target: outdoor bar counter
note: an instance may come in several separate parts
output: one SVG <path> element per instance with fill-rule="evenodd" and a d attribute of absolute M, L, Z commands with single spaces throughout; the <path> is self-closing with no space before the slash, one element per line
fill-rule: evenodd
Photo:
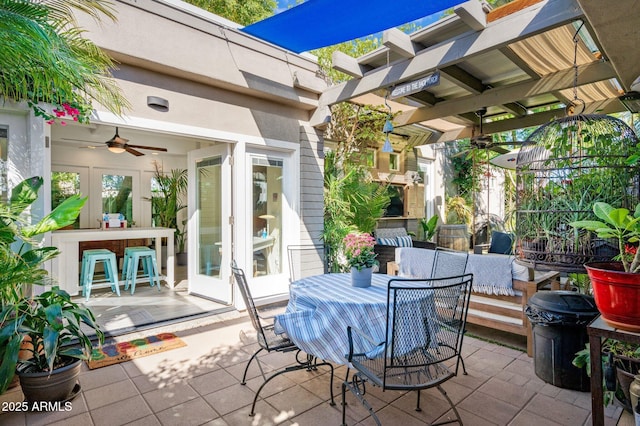
<path fill-rule="evenodd" d="M 52 276 L 58 285 L 72 295 L 78 295 L 81 289 L 79 285 L 79 243 L 89 241 L 144 239 L 155 239 L 156 256 L 159 270 L 162 271 L 162 251 L 165 247 L 167 251 L 166 276 L 161 277 L 171 289 L 174 285 L 174 229 L 158 227 L 150 227 L 146 228 L 96 229 L 61 230 L 52 232 L 52 245 L 60 250 L 60 255 L 52 260 Z M 167 246 L 162 246 L 160 238 L 167 238 Z"/>

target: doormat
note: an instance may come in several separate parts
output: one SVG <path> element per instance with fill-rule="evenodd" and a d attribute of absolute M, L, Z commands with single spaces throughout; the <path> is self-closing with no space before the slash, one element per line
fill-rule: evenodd
<path fill-rule="evenodd" d="M 133 340 L 104 345 L 100 348 L 94 348 L 92 354 L 92 359 L 86 363 L 90 369 L 94 369 L 162 352 L 177 348 L 186 346 L 186 343 L 172 333 L 162 333 L 159 334 Z"/>

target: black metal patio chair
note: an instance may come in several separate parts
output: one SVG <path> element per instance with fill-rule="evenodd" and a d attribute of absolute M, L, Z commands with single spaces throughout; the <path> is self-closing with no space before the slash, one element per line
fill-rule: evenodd
<path fill-rule="evenodd" d="M 463 275 L 465 272 L 469 255 L 468 253 L 445 248 L 437 248 L 435 254 L 434 262 L 432 268 L 431 278 L 457 277 Z M 466 367 L 464 363 L 464 359 L 460 355 L 456 364 L 455 374 L 457 375 L 459 365 L 462 364 L 463 374 L 467 375 Z"/>
<path fill-rule="evenodd" d="M 381 424 L 373 409 L 365 399 L 367 382 L 386 390 L 417 391 L 416 411 L 420 411 L 420 390 L 436 387 L 447 400 L 456 416 L 456 420 L 449 420 L 437 424 L 457 422 L 462 424 L 458 411 L 441 384 L 457 375 L 457 362 L 461 352 L 472 282 L 472 274 L 462 276 L 427 279 L 392 279 L 389 283 L 387 294 L 386 336 L 381 343 L 354 327 L 348 327 L 349 351 L 347 360 L 355 371 L 350 379 L 344 381 L 342 385 L 342 425 L 346 426 L 346 389 L 350 390 L 370 412 L 377 425 Z"/>
<path fill-rule="evenodd" d="M 291 245 L 287 246 L 287 250 L 289 266 L 290 280 L 292 282 L 308 276 L 330 272 L 327 263 L 327 258 L 324 244 L 307 244 L 305 245 Z"/>
<path fill-rule="evenodd" d="M 261 316 L 256 307 L 251 294 L 244 271 L 236 266 L 234 261 L 231 268 L 236 282 L 240 290 L 253 326 L 257 334 L 259 348 L 248 361 L 243 374 L 241 384 L 246 386 L 246 377 L 251 364 L 255 359 L 264 381 L 256 392 L 249 415 L 253 417 L 256 403 L 260 393 L 266 384 L 277 376 L 289 372 L 305 369 L 309 371 L 316 370 L 318 366 L 327 366 L 331 369 L 330 386 L 330 394 L 331 400 L 330 405 L 335 405 L 333 393 L 333 384 L 334 368 L 332 364 L 323 361 L 319 363 L 315 355 L 305 354 L 284 334 L 276 334 L 274 330 L 274 316 Z M 257 355 L 264 350 L 268 352 L 278 352 L 283 353 L 296 352 L 295 359 L 297 363 L 275 372 L 267 377 Z M 269 324 L 262 324 L 268 320 Z"/>

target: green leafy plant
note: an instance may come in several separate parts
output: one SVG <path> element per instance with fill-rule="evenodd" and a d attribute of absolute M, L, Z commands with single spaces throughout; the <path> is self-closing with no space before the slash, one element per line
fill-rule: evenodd
<path fill-rule="evenodd" d="M 30 223 L 29 210 L 38 197 L 38 191 L 43 184 L 43 179 L 39 177 L 33 177 L 24 180 L 12 189 L 11 196 L 7 202 L 0 202 L 0 259 L 3 271 L 0 275 L 0 305 L 3 309 L 7 304 L 14 303 L 25 295 L 25 286 L 33 284 L 42 285 L 48 284 L 48 272 L 41 267 L 42 263 L 51 259 L 58 255 L 59 251 L 54 247 L 40 247 L 38 237 L 43 234 L 73 224 L 87 199 L 75 194 L 65 200 L 46 216 L 36 223 Z"/>
<path fill-rule="evenodd" d="M 439 219 L 437 215 L 433 215 L 430 219 L 422 218 L 419 220 L 419 224 L 422 230 L 424 237 L 424 239 L 428 241 L 432 239 L 436 232 L 438 220 Z"/>
<path fill-rule="evenodd" d="M 585 229 L 596 233 L 599 238 L 614 238 L 618 240 L 619 257 L 622 262 L 625 272 L 630 272 L 635 273 L 640 272 L 640 252 L 634 247 L 628 246 L 628 244 L 637 244 L 640 240 L 640 204 L 637 205 L 632 216 L 629 210 L 624 208 L 615 208 L 608 203 L 600 202 L 596 202 L 593 207 L 594 215 L 603 221 L 586 220 L 571 222 L 570 226 L 580 229 Z M 629 252 L 635 252 L 630 260 Z"/>
<path fill-rule="evenodd" d="M 471 209 L 464 198 L 461 196 L 455 196 L 447 199 L 446 206 L 446 220 L 447 224 L 469 224 L 471 220 L 472 213 Z"/>
<path fill-rule="evenodd" d="M 13 188 L 8 202 L 0 202 L 0 257 L 3 269 L 0 280 L 0 393 L 5 390 L 13 378 L 18 364 L 41 371 L 50 371 L 61 362 L 61 357 L 69 356 L 74 357 L 86 356 L 86 349 L 91 346 L 88 338 L 78 325 L 83 322 L 95 329 L 99 339 L 103 337 L 90 311 L 71 302 L 69 295 L 55 287 L 39 295 L 30 296 L 30 285 L 47 285 L 52 282 L 46 270 L 42 268 L 42 263 L 53 258 L 60 252 L 54 247 L 40 247 L 38 237 L 45 233 L 73 224 L 87 199 L 76 195 L 72 196 L 62 202 L 50 213 L 35 223 L 31 223 L 30 209 L 36 200 L 44 179 L 40 177 L 33 177 L 23 181 Z M 33 343 L 30 358 L 19 362 L 18 357 L 22 342 L 28 335 Z M 85 351 L 67 345 L 76 338 Z"/>
<path fill-rule="evenodd" d="M 65 365 L 64 357 L 87 359 L 91 356 L 92 350 L 91 340 L 80 327 L 82 322 L 96 331 L 99 341 L 103 343 L 104 337 L 91 311 L 73 302 L 69 294 L 55 286 L 50 290 L 30 298 L 22 298 L 16 303 L 6 306 L 0 313 L 0 345 L 5 348 L 0 351 L 2 355 L 0 367 L 0 381 L 3 391 L 12 378 L 17 364 L 20 371 L 33 372 L 48 372 Z M 26 346 L 30 356 L 23 360 L 18 359 L 22 341 L 27 337 L 30 344 Z"/>

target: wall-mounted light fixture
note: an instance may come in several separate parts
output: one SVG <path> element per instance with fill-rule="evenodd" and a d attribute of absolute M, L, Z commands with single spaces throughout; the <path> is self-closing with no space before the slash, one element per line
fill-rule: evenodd
<path fill-rule="evenodd" d="M 154 96 L 147 96 L 147 105 L 151 108 L 158 111 L 163 112 L 165 112 L 169 110 L 169 101 L 166 99 L 160 97 Z"/>

